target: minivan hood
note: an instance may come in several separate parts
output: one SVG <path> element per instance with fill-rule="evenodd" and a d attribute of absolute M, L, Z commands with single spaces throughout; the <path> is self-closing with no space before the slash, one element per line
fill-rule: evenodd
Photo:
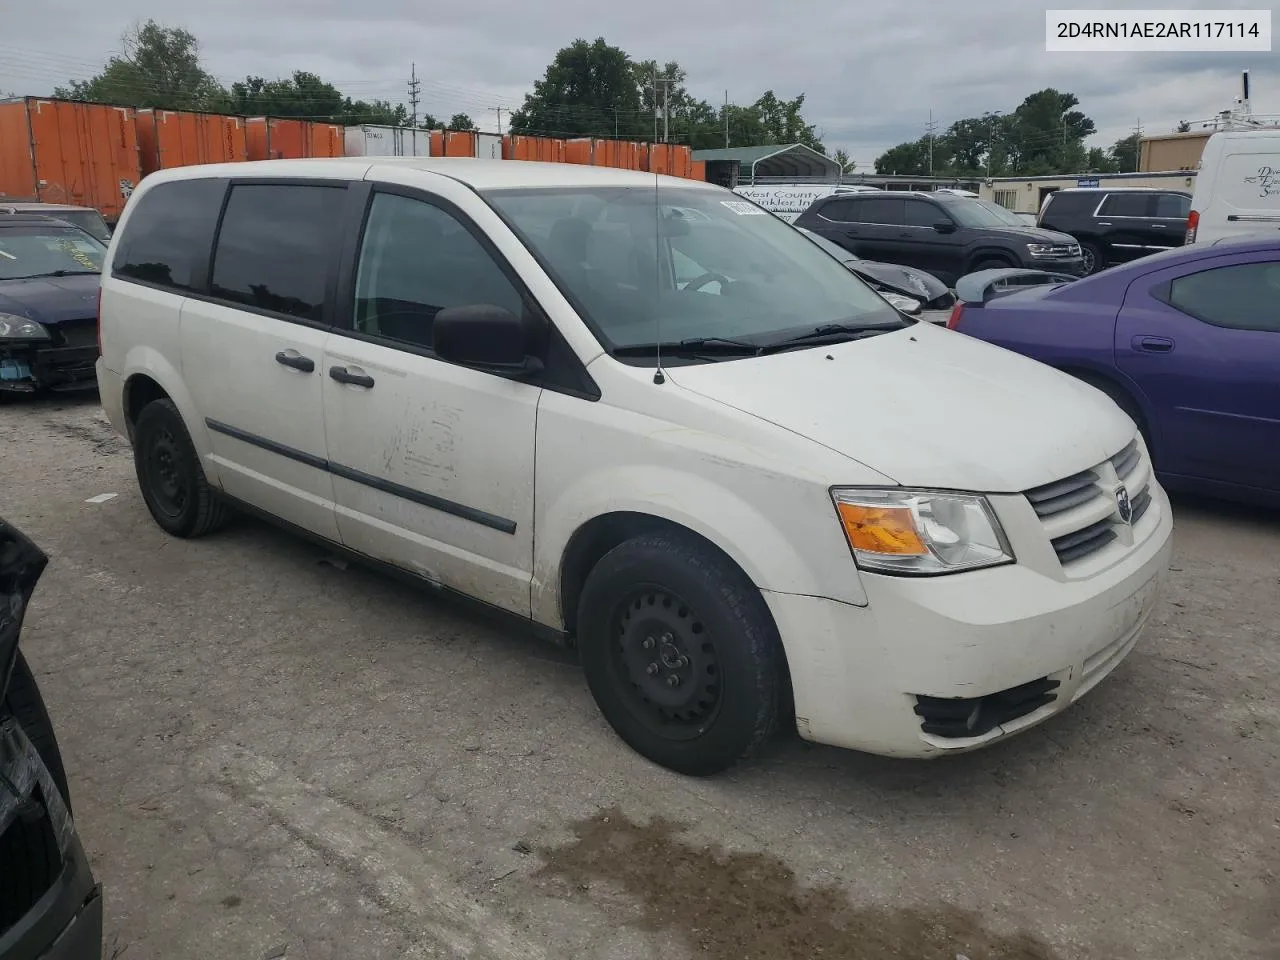
<path fill-rule="evenodd" d="M 667 368 L 666 373 L 677 386 L 740 410 L 837 451 L 906 486 L 958 489 L 992 493 L 1017 493 L 1085 470 L 1116 454 L 1135 436 L 1135 426 L 1108 397 L 1081 381 L 1005 349 L 930 324 L 918 323 L 901 330 L 860 340 L 755 358 Z"/>
<path fill-rule="evenodd" d="M 100 282 L 100 274 L 74 274 L 69 276 L 0 281 L 0 312 L 24 317 L 47 326 L 55 326 L 68 321 L 83 320 L 95 317 L 97 292 Z"/>

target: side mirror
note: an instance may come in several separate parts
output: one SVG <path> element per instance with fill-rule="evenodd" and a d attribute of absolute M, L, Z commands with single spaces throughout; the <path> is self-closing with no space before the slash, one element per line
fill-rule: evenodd
<path fill-rule="evenodd" d="M 505 308 L 490 304 L 476 304 L 442 309 L 436 315 L 432 327 L 433 351 L 444 360 L 502 375 L 528 375 L 542 370 L 542 362 L 526 352 L 532 338 L 529 323 Z"/>
<path fill-rule="evenodd" d="M 933 223 L 933 228 L 939 233 L 945 234 L 953 232 L 957 229 L 954 222 L 950 220 L 940 220 Z"/>

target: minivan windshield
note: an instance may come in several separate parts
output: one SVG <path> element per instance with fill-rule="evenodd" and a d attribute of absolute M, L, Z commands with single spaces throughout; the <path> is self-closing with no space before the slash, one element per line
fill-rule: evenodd
<path fill-rule="evenodd" d="M 961 226 L 974 228 L 1012 226 L 1025 229 L 1027 224 L 1010 211 L 996 204 L 987 201 L 954 197 L 943 202 L 942 206 Z"/>
<path fill-rule="evenodd" d="M 659 343 L 714 340 L 764 345 L 804 331 L 836 325 L 848 332 L 901 327 L 903 319 L 859 278 L 787 223 L 726 190 L 628 185 L 491 190 L 483 195 L 542 263 L 606 348 L 612 351 Z"/>
<path fill-rule="evenodd" d="M 7 227 L 0 221 L 0 280 L 9 280 L 80 274 L 97 274 L 101 272 L 106 247 L 80 229 L 72 227 L 18 225 Z"/>

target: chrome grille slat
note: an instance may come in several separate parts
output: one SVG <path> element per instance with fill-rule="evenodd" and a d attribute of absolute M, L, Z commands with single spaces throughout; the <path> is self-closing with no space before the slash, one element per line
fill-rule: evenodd
<path fill-rule="evenodd" d="M 1120 480 L 1127 480 L 1141 461 L 1141 454 L 1136 438 L 1118 454 L 1110 460 Z"/>

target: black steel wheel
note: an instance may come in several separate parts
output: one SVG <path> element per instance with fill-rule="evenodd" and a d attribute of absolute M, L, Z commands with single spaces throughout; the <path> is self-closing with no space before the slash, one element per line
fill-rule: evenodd
<path fill-rule="evenodd" d="M 164 398 L 148 404 L 139 415 L 134 430 L 134 450 L 135 468 L 141 492 L 152 517 L 161 528 L 172 535 L 185 538 L 200 536 L 222 525 L 227 515 L 227 508 L 207 482 L 196 451 L 178 410 L 171 400 Z"/>
<path fill-rule="evenodd" d="M 1106 264 L 1101 249 L 1092 243 L 1084 242 L 1080 244 L 1083 263 L 1082 276 L 1089 276 L 1105 268 Z"/>
<path fill-rule="evenodd" d="M 632 708 L 671 739 L 686 740 L 699 736 L 717 717 L 722 700 L 721 673 L 713 638 L 685 600 L 658 584 L 644 584 L 630 597 L 616 606 L 611 629 L 615 641 L 611 647 L 618 685 L 626 691 Z"/>
<path fill-rule="evenodd" d="M 730 560 L 694 535 L 675 531 L 641 536 L 610 550 L 589 574 L 582 592 L 578 616 L 578 642 L 588 682 L 599 708 L 616 732 L 637 752 L 670 769 L 696 776 L 720 772 L 756 750 L 776 728 L 786 683 L 786 666 L 777 632 L 761 593 Z"/>

